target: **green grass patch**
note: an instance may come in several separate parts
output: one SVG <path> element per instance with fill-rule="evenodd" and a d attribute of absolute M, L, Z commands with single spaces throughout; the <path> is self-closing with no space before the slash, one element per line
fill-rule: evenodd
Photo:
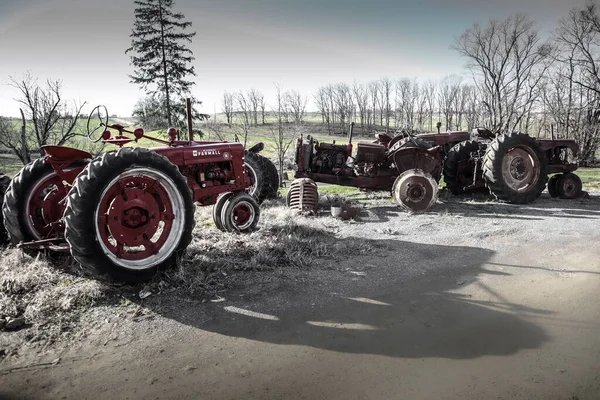
<path fill-rule="evenodd" d="M 583 190 L 591 192 L 600 192 L 600 168 L 581 168 L 575 171 L 575 172 L 580 178 L 583 184 Z"/>

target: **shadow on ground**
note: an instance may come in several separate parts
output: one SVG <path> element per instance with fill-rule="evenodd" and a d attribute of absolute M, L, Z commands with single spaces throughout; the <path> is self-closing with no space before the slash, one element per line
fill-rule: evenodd
<path fill-rule="evenodd" d="M 511 204 L 493 200 L 488 196 L 481 195 L 467 196 L 445 196 L 441 204 L 437 204 L 433 211 L 445 210 L 451 215 L 455 215 L 484 218 L 497 218 L 531 220 L 541 220 L 546 218 L 595 219 L 600 220 L 600 196 L 570 200 L 553 198 L 544 192 L 536 201 L 530 204 Z"/>
<path fill-rule="evenodd" d="M 256 273 L 242 272 L 225 296 L 227 301 L 203 304 L 176 298 L 146 301 L 140 303 L 163 316 L 196 328 L 225 335 L 281 345 L 300 345 L 339 352 L 373 354 L 395 357 L 414 358 L 436 357 L 455 359 L 477 358 L 487 355 L 506 355 L 541 346 L 548 338 L 542 329 L 523 318 L 538 314 L 550 314 L 546 310 L 527 308 L 504 300 L 480 302 L 472 299 L 467 286 L 474 285 L 486 274 L 507 275 L 503 272 L 483 268 L 494 253 L 489 250 L 472 247 L 426 245 L 394 240 L 389 241 L 367 240 L 380 250 L 378 254 L 334 260 L 327 269 L 318 264 L 308 272 L 295 270 L 285 274 L 285 266 L 264 276 L 264 281 L 252 279 Z M 345 238 L 349 241 L 364 243 L 365 239 Z"/>

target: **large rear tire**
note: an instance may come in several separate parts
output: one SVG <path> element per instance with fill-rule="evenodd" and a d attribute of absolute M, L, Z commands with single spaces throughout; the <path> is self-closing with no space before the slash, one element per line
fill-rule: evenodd
<path fill-rule="evenodd" d="M 44 158 L 40 158 L 23 167 L 19 173 L 12 180 L 4 196 L 2 211 L 5 227 L 12 244 L 16 245 L 22 242 L 28 242 L 47 238 L 53 231 L 52 223 L 59 221 L 63 217 L 64 206 L 61 202 L 67 195 L 69 188 L 62 183 L 62 179 L 56 173 L 50 164 L 46 163 Z M 88 161 L 80 159 L 67 168 L 82 168 Z"/>
<path fill-rule="evenodd" d="M 486 185 L 490 191 L 497 199 L 516 204 L 525 204 L 530 203 L 537 199 L 545 188 L 547 180 L 547 160 L 536 140 L 528 135 L 519 133 L 509 133 L 498 136 L 488 147 L 485 154 L 483 164 L 483 175 Z"/>
<path fill-rule="evenodd" d="M 0 205 L 2 205 L 4 201 L 4 196 L 7 189 L 10 184 L 10 178 L 4 174 L 0 173 Z M 6 245 L 9 241 L 9 237 L 7 232 L 4 226 L 3 218 L 3 214 L 0 209 L 0 245 Z"/>
<path fill-rule="evenodd" d="M 76 180 L 69 194 L 65 212 L 65 237 L 70 246 L 72 255 L 86 271 L 96 275 L 107 274 L 114 279 L 130 283 L 136 283 L 150 279 L 160 270 L 174 265 L 191 241 L 194 224 L 194 206 L 191 193 L 182 174 L 168 159 L 150 150 L 141 148 L 125 148 L 106 153 L 92 161 Z"/>
<path fill-rule="evenodd" d="M 250 176 L 253 183 L 248 190 L 248 193 L 253 196 L 260 203 L 267 199 L 276 198 L 278 193 L 279 183 L 279 175 L 275 166 L 270 160 L 256 153 L 249 151 L 245 151 L 244 158 L 246 171 Z"/>
<path fill-rule="evenodd" d="M 460 195 L 465 192 L 464 188 L 474 184 L 476 161 L 471 155 L 479 150 L 479 142 L 475 140 L 467 140 L 454 145 L 449 151 L 445 160 L 443 172 L 445 185 L 454 195 Z"/>

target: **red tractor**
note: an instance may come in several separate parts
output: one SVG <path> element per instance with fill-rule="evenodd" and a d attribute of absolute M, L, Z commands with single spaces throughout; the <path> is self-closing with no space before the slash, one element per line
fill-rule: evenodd
<path fill-rule="evenodd" d="M 434 204 L 437 198 L 437 184 L 443 175 L 447 187 L 454 195 L 481 188 L 490 191 L 497 199 L 518 204 L 530 203 L 539 197 L 548 182 L 548 190 L 553 197 L 570 198 L 578 197 L 582 192 L 581 180 L 573 173 L 577 168 L 578 144 L 572 140 L 540 140 L 521 133 L 494 134 L 486 129 L 479 128 L 471 132 L 456 132 L 390 136 L 386 134 L 377 134 L 373 143 L 357 143 L 356 154 L 352 155 L 352 128 L 351 124 L 349 144 L 320 143 L 310 138 L 298 140 L 296 148 L 295 169 L 294 178 L 309 178 L 315 181 L 367 189 L 390 190 L 395 202 L 407 210 L 416 211 L 425 211 Z M 549 173 L 554 175 L 548 180 Z"/>
<path fill-rule="evenodd" d="M 173 265 L 192 240 L 195 204 L 203 206 L 214 204 L 213 219 L 219 229 L 231 232 L 249 232 L 256 228 L 260 214 L 258 202 L 277 194 L 278 176 L 274 164 L 258 154 L 262 144 L 245 151 L 241 143 L 194 141 L 188 100 L 188 140 L 177 140 L 177 130 L 169 128 L 168 140 L 147 136 L 141 128 L 131 131 L 118 124 L 109 124 L 105 106 L 97 106 L 87 120 L 88 136 L 91 140 L 114 144 L 120 148 L 94 157 L 86 151 L 60 146 L 46 146 L 42 148 L 45 156 L 27 165 L 14 177 L 5 193 L 2 210 L 5 228 L 12 243 L 23 249 L 47 249 L 70 252 L 83 268 L 95 274 L 107 274 L 120 281 L 135 282 L 149 279 L 159 270 Z M 144 138 L 163 145 L 151 149 L 122 146 Z"/>

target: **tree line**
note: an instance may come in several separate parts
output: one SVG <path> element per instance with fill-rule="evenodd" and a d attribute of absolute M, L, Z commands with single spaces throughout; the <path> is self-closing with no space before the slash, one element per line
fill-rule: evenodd
<path fill-rule="evenodd" d="M 474 24 L 450 45 L 465 59 L 470 77 L 448 76 L 439 80 L 422 81 L 406 77 L 395 79 L 385 78 L 369 83 L 337 83 L 320 87 L 315 93 L 305 96 L 294 90 L 285 92 L 283 98 L 283 113 L 285 122 L 304 122 L 308 98 L 312 100 L 328 134 L 345 132 L 350 121 L 365 133 L 374 130 L 420 132 L 434 130 L 434 126 L 439 120 L 443 131 L 485 127 L 497 133 L 519 131 L 538 137 L 575 139 L 580 145 L 582 160 L 592 160 L 600 145 L 600 14 L 597 4 L 589 3 L 585 7 L 572 9 L 549 38 L 541 37 L 532 19 L 524 14 L 515 14 L 503 20 L 490 20 L 486 25 Z M 254 88 L 248 92 L 224 93 L 221 107 L 228 124 L 233 124 L 235 115 L 241 115 L 245 123 L 259 124 L 258 114 L 265 123 L 265 97 Z"/>

